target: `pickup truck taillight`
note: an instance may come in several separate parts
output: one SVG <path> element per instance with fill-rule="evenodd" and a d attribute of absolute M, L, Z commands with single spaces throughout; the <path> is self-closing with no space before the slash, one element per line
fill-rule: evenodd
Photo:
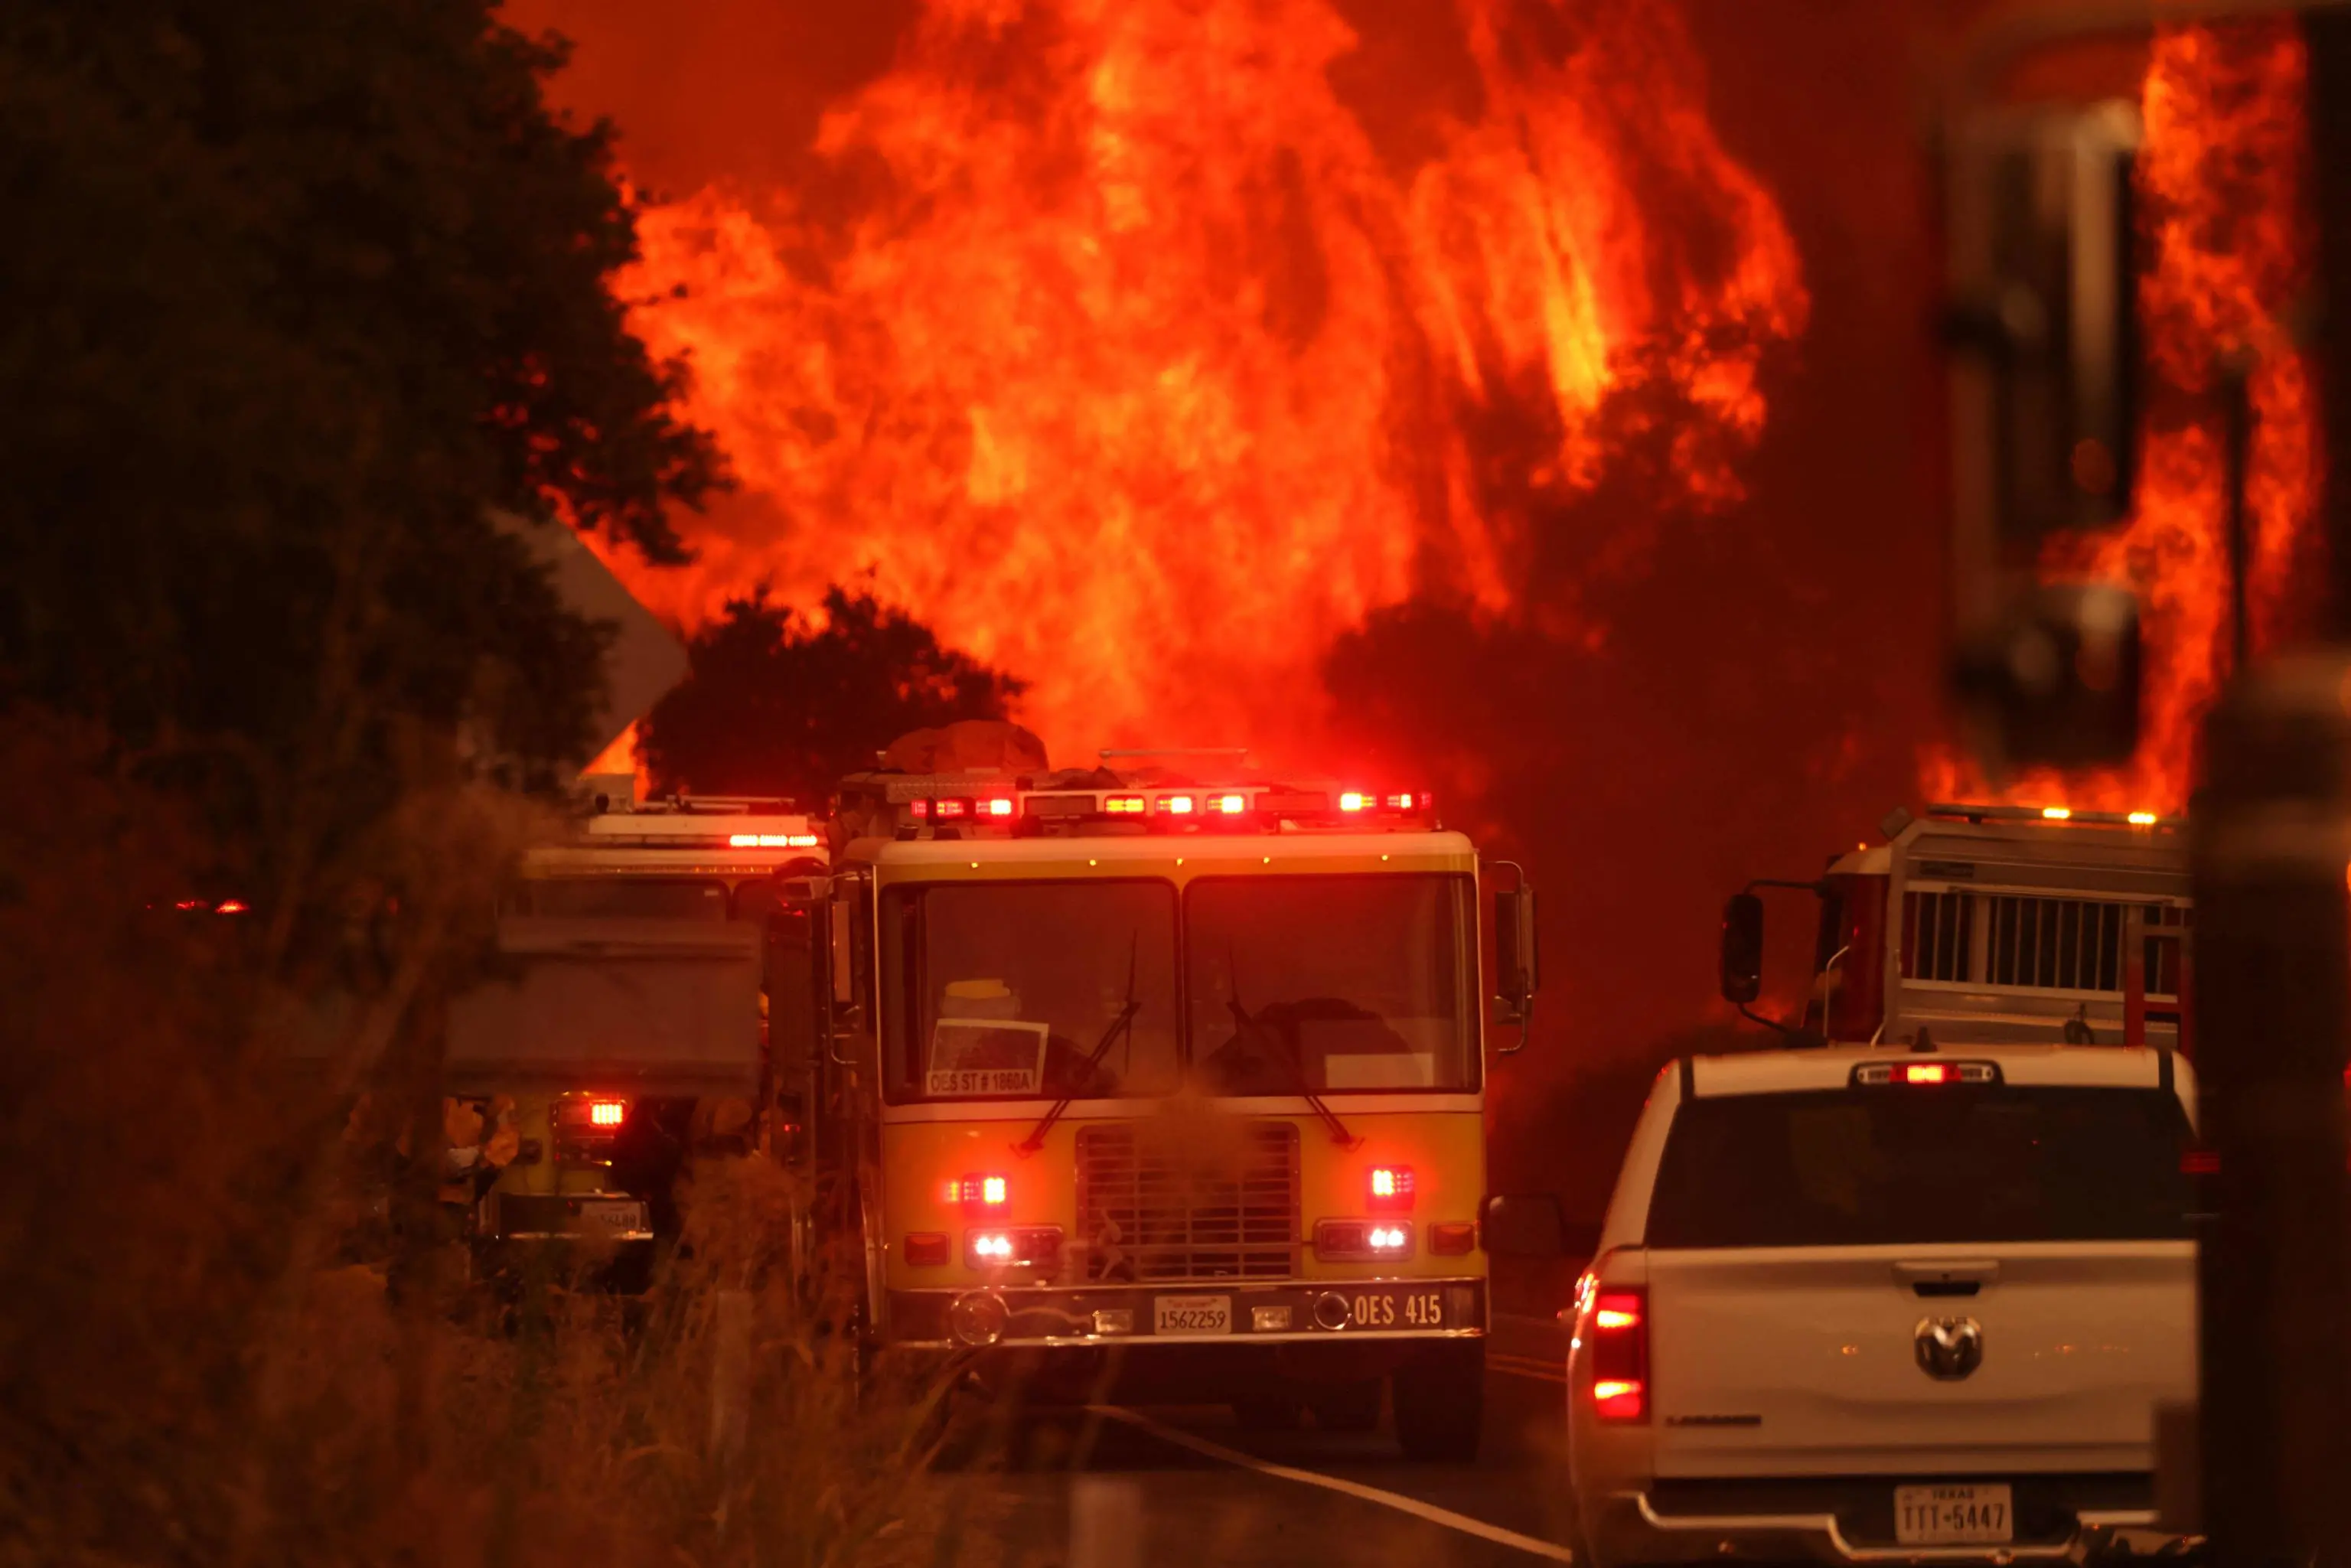
<path fill-rule="evenodd" d="M 1637 1287 L 1603 1287 L 1597 1290 L 1591 1318 L 1593 1398 L 1595 1414 L 1604 1422 L 1635 1423 L 1646 1421 L 1648 1415 L 1648 1322 L 1646 1291 Z"/>

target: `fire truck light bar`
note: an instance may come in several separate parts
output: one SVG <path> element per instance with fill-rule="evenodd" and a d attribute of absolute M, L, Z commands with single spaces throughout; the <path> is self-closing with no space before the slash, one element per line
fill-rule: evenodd
<path fill-rule="evenodd" d="M 968 795 L 896 794 L 904 835 L 928 836 L 923 830 L 962 826 L 965 831 L 998 828 L 1021 832 L 1084 831 L 1086 822 L 1115 821 L 1154 832 L 1244 831 L 1342 826 L 1376 831 L 1435 824 L 1435 795 L 1426 791 L 1335 790 L 1268 783 L 1125 788 L 1104 791 L 1083 788 L 1033 789 L 1024 780 L 966 784 Z M 735 841 L 740 848 L 753 841 L 746 835 Z M 920 789 L 929 781 L 907 781 Z M 810 834 L 806 848 L 820 841 Z M 790 847 L 803 847 L 797 835 Z"/>
<path fill-rule="evenodd" d="M 1974 822 L 1997 821 L 2040 821 L 2077 825 L 2125 826 L 2174 830 L 2185 828 L 2185 819 L 2163 817 L 2153 811 L 2139 810 L 2126 812 L 2080 810 L 2061 805 L 2032 807 L 1951 803 L 1934 803 L 1927 808 L 1929 817 Z"/>
<path fill-rule="evenodd" d="M 729 847 L 737 849 L 758 848 L 815 848 L 820 841 L 819 835 L 812 833 L 738 833 L 731 835 L 728 841 Z"/>

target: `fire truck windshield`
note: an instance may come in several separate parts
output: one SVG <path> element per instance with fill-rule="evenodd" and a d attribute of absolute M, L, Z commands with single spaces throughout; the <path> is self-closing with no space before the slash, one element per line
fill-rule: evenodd
<path fill-rule="evenodd" d="M 1478 1084 L 1475 925 L 1470 879 L 1457 876 L 1379 874 L 1203 879 L 1186 890 L 1186 914 L 1191 1049 L 1201 1087 L 1219 1095 L 1470 1091 Z"/>
<path fill-rule="evenodd" d="M 886 1091 L 893 1102 L 932 1099 L 1076 1099 L 1166 1094 L 1181 1080 L 1176 979 L 1176 893 L 1165 881 L 998 883 L 893 887 L 884 892 L 882 908 L 882 978 Z"/>

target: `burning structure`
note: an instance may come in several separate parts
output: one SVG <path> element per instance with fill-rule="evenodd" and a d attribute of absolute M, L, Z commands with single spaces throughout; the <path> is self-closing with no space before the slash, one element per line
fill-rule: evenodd
<path fill-rule="evenodd" d="M 2295 635 L 2307 622 L 2311 533 L 2321 463 L 2311 369 L 2294 327 L 2309 287 L 2314 247 L 2307 188 L 2304 45 L 2291 19 L 2165 29 L 2154 42 L 2142 88 L 2143 143 L 2136 180 L 2143 251 L 2139 307 L 2147 371 L 2135 514 L 2109 534 L 2057 539 L 2039 564 L 2045 576 L 2125 583 L 2139 595 L 2147 654 L 2141 749 L 2128 767 L 2079 778 L 2038 774 L 2007 781 L 1996 793 L 2023 804 L 2064 802 L 2076 809 L 2177 813 L 2185 808 L 2194 778 L 2199 722 L 2231 672 L 2232 625 L 2226 423 L 2240 379 L 2249 423 L 2244 497 L 2251 540 L 2245 581 L 2249 647 L 2257 653 Z M 1926 793 L 1935 799 L 1980 799 L 1992 792 L 1943 752 L 1928 761 Z"/>

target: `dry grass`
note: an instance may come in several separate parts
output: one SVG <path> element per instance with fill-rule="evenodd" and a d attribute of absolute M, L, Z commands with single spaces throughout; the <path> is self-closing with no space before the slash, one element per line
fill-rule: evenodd
<path fill-rule="evenodd" d="M 354 937 L 361 1004 L 342 1020 L 348 1072 L 287 1072 L 285 1024 L 321 980 L 286 981 L 249 925 L 172 910 L 207 873 L 202 838 L 175 823 L 170 803 L 117 778 L 89 737 L 54 730 L 0 737 L 0 770 L 40 783 L 37 801 L 0 820 L 0 1562 L 14 1563 L 405 1563 L 519 1568 L 538 1564 L 813 1564 L 955 1562 L 964 1552 L 955 1486 L 924 1467 L 924 1388 L 905 1383 L 861 1402 L 845 1342 L 799 1305 L 770 1255 L 786 1176 L 757 1162 L 700 1169 L 687 1207 L 691 1247 L 636 1308 L 543 1283 L 511 1311 L 491 1309 L 447 1245 L 407 1244 L 395 1270 L 354 1246 L 355 1197 L 341 1134 L 350 1083 L 380 1073 L 412 1030 L 404 1009 L 453 969 L 466 925 L 417 917 Z M 477 798 L 419 815 L 444 831 L 411 832 L 383 852 L 447 870 L 452 911 L 498 862 L 489 847 L 520 817 L 506 802 Z"/>

